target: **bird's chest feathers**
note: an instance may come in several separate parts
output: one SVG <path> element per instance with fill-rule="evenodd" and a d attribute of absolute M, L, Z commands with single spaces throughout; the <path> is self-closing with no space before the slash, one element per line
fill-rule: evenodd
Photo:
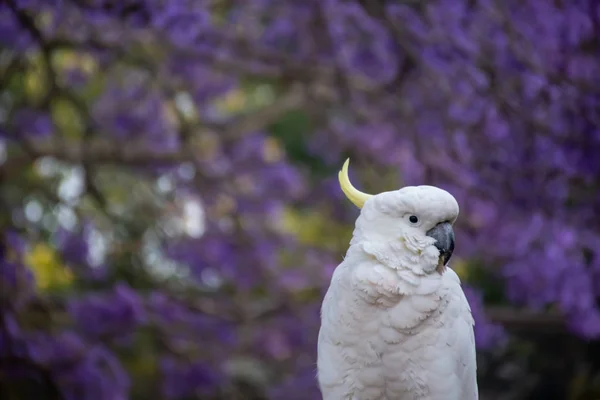
<path fill-rule="evenodd" d="M 397 243 L 372 244 L 367 242 L 351 247 L 344 262 L 335 273 L 330 290 L 324 302 L 325 313 L 333 326 L 350 334 L 366 337 L 381 337 L 383 342 L 393 343 L 401 340 L 402 335 L 411 335 L 422 329 L 443 313 L 449 300 L 449 289 L 444 283 L 444 275 L 436 272 L 428 273 L 423 272 L 423 264 L 430 261 L 423 253 L 407 251 L 405 243 Z M 413 268 L 407 267 L 411 261 L 421 266 Z"/>
<path fill-rule="evenodd" d="M 367 364 L 380 365 L 384 357 L 398 358 L 395 362 L 403 365 L 418 354 L 424 347 L 433 346 L 438 342 L 445 340 L 444 333 L 450 331 L 456 320 L 456 316 L 452 311 L 451 296 L 442 291 L 420 295 L 416 294 L 401 296 L 394 299 L 390 298 L 385 305 L 381 301 L 375 304 L 355 299 L 353 306 L 347 303 L 338 309 L 339 313 L 327 314 L 338 320 L 332 324 L 326 323 L 326 331 L 332 342 L 340 345 L 345 357 L 349 360 L 362 360 Z"/>
<path fill-rule="evenodd" d="M 346 327 L 352 331 L 361 331 L 368 336 L 380 336 L 385 342 L 390 343 L 396 342 L 401 339 L 399 334 L 410 336 L 422 331 L 428 326 L 439 322 L 443 323 L 444 315 L 451 298 L 442 287 L 429 293 L 423 288 L 412 288 L 406 282 L 399 280 L 390 280 L 386 283 L 380 283 L 368 287 L 361 292 L 362 296 L 353 299 L 354 304 L 341 310 L 341 315 L 345 315 Z M 431 291 L 437 285 L 426 284 Z M 401 294 L 402 291 L 407 292 L 412 290 L 412 294 Z"/>
<path fill-rule="evenodd" d="M 352 270 L 346 284 L 334 289 L 335 293 L 332 314 L 340 318 L 343 326 L 350 331 L 362 331 L 366 335 L 375 334 L 380 335 L 386 340 L 393 341 L 398 340 L 397 332 L 410 334 L 415 331 L 433 317 L 442 314 L 449 300 L 448 290 L 444 287 L 442 276 L 438 273 L 423 275 L 417 275 L 407 270 L 402 269 L 398 270 L 392 269 L 382 264 L 376 259 L 363 261 Z"/>
<path fill-rule="evenodd" d="M 405 235 L 396 240 L 377 242 L 366 241 L 358 245 L 363 252 L 376 259 L 380 263 L 389 268 L 397 271 L 406 270 L 418 275 L 428 274 L 436 270 L 438 266 L 439 256 L 439 251 L 432 245 L 431 238 L 425 237 L 417 237 Z"/>

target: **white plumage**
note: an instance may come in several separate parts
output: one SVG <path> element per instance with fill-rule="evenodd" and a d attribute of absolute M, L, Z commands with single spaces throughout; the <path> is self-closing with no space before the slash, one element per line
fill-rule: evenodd
<path fill-rule="evenodd" d="M 336 268 L 322 306 L 322 322 L 318 340 L 318 380 L 324 400 L 478 400 L 473 316 L 456 273 L 445 265 L 452 252 L 454 244 L 451 226 L 457 218 L 459 209 L 456 200 L 447 191 L 431 186 L 409 187 L 372 196 L 357 191 L 347 181 L 347 162 L 340 176 L 342 187 L 350 200 L 362 208 L 344 261 Z"/>

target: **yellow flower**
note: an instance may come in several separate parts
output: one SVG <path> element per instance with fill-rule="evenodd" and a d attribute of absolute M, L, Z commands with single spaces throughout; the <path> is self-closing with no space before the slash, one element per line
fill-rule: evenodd
<path fill-rule="evenodd" d="M 307 245 L 334 250 L 338 250 L 347 244 L 353 228 L 352 226 L 348 226 L 335 224 L 318 212 L 301 212 L 290 208 L 283 211 L 280 228 L 283 232 L 295 235 L 300 242 Z"/>
<path fill-rule="evenodd" d="M 37 288 L 43 291 L 54 289 L 63 288 L 70 285 L 74 279 L 71 271 L 61 263 L 54 249 L 43 243 L 37 243 L 25 256 L 25 263 L 33 273 L 35 277 Z"/>
<path fill-rule="evenodd" d="M 270 137 L 265 140 L 262 151 L 262 156 L 264 161 L 268 163 L 272 163 L 280 161 L 283 157 L 283 151 L 279 143 L 276 139 Z"/>
<path fill-rule="evenodd" d="M 239 90 L 232 90 L 226 94 L 223 98 L 217 101 L 217 109 L 225 111 L 231 113 L 235 113 L 239 112 L 247 107 L 247 96 L 243 91 Z"/>

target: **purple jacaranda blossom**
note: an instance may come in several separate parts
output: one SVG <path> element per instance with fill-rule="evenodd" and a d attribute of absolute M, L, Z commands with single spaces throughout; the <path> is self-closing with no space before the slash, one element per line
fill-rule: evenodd
<path fill-rule="evenodd" d="M 121 338 L 126 337 L 133 333 L 138 326 L 146 321 L 146 315 L 140 295 L 126 284 L 122 283 L 116 285 L 112 291 L 92 293 L 72 300 L 69 306 L 70 312 L 77 324 L 79 329 L 87 335 L 94 338 Z"/>
<path fill-rule="evenodd" d="M 341 2 L 334 0 L 328 0 L 325 7 L 329 21 L 329 32 L 331 36 L 331 40 L 340 45 L 336 49 L 340 64 L 349 75 L 356 75 L 362 79 L 369 85 L 385 84 L 391 81 L 395 75 L 402 60 L 402 53 L 398 51 L 396 45 L 391 39 L 391 35 L 387 28 L 383 26 L 374 19 L 361 7 L 357 4 Z"/>
<path fill-rule="evenodd" d="M 23 260 L 27 247 L 23 237 L 12 230 L 2 231 L 0 246 L 0 302 L 2 302 L 0 309 L 8 305 L 17 308 L 23 306 L 33 293 L 34 277 L 31 271 L 24 265 Z"/>
<path fill-rule="evenodd" d="M 0 7 L 0 42 L 2 45 L 19 52 L 23 52 L 31 48 L 34 44 L 34 40 L 30 32 L 20 24 L 12 8 L 9 8 L 7 4 L 2 4 Z"/>
<path fill-rule="evenodd" d="M 314 379 L 315 373 L 313 369 L 306 369 L 305 371 L 301 371 L 297 374 L 287 379 L 277 386 L 270 388 L 268 395 L 270 400 L 283 400 L 287 399 L 292 400 L 302 400 L 308 398 L 318 398 L 321 394 Z M 298 390 L 298 388 L 302 388 L 302 390 Z"/>
<path fill-rule="evenodd" d="M 73 400 L 82 398 L 98 400 L 107 400 L 111 399 L 120 400 L 124 400 L 128 398 L 130 381 L 122 365 L 112 352 L 101 346 L 95 346 L 90 348 L 77 363 L 66 369 L 60 372 L 58 379 L 61 384 L 60 389 L 65 399 Z"/>
<path fill-rule="evenodd" d="M 31 334 L 28 340 L 28 351 L 32 360 L 41 365 L 51 368 L 53 367 L 60 368 L 61 366 L 68 367 L 84 358 L 87 351 L 86 344 L 77 333 L 70 331 L 65 331 L 55 335 L 51 335 L 44 333 Z"/>
<path fill-rule="evenodd" d="M 200 363 L 188 363 L 179 361 L 172 358 L 166 358 L 161 361 L 161 371 L 164 377 L 162 388 L 165 398 L 170 399 L 180 399 L 195 394 L 210 393 L 214 388 L 220 384 L 217 367 Z"/>
<path fill-rule="evenodd" d="M 13 121 L 15 134 L 37 139 L 41 139 L 50 136 L 54 131 L 54 124 L 49 114 L 45 112 L 32 109 L 22 109 L 17 112 Z"/>
<path fill-rule="evenodd" d="M 80 400 L 140 398 L 197 396 L 209 398 L 233 377 L 221 366 L 238 357 L 253 359 L 270 373 L 267 393 L 272 398 L 317 398 L 314 364 L 321 298 L 348 245 L 358 210 L 343 197 L 335 174 L 348 156 L 354 161 L 353 180 L 360 189 L 379 192 L 407 185 L 433 184 L 453 193 L 461 207 L 456 225 L 457 257 L 467 261 L 464 285 L 474 314 L 477 345 L 482 353 L 504 343 L 505 334 L 485 317 L 488 286 L 480 283 L 471 268 L 491 276 L 503 303 L 543 314 L 550 308 L 564 315 L 570 335 L 597 340 L 600 287 L 600 195 L 600 112 L 597 3 L 587 0 L 569 2 L 521 1 L 350 2 L 337 0 L 121 1 L 11 0 L 0 5 L 0 137 L 0 236 L 2 240 L 0 259 L 0 357 L 12 350 L 30 366 L 16 366 L 6 373 L 32 385 L 44 378 L 67 399 Z M 101 196 L 83 195 L 75 207 L 84 216 L 71 231 L 55 231 L 51 212 L 34 225 L 25 218 L 22 206 L 32 198 L 50 210 L 62 200 L 54 195 L 65 170 L 80 165 L 86 169 L 90 189 L 95 182 Z M 66 289 L 51 294 L 37 289 L 24 261 L 31 244 L 49 242 L 76 277 Z M 177 209 L 180 196 L 199 198 L 206 219 L 203 235 L 191 235 L 163 225 L 154 211 Z M 289 213 L 317 215 L 335 234 L 321 247 L 322 232 L 310 232 L 312 244 L 305 244 L 282 220 Z M 89 240 L 88 218 L 106 238 L 106 258 L 99 267 L 90 265 L 95 244 Z M 51 176 L 40 173 L 37 163 L 58 162 L 60 171 Z M 302 99 L 289 105 L 285 100 L 289 89 L 300 90 Z M 298 231 L 309 229 L 299 217 Z"/>
<path fill-rule="evenodd" d="M 57 237 L 58 247 L 65 262 L 75 266 L 85 266 L 89 264 L 89 238 L 87 228 L 79 232 L 74 232 L 64 229 L 62 229 L 57 232 Z"/>
<path fill-rule="evenodd" d="M 159 31 L 163 32 L 166 36 L 174 45 L 183 47 L 192 45 L 202 38 L 210 26 L 211 17 L 208 9 L 199 1 L 191 7 L 189 2 L 176 0 L 164 4 L 154 12 L 152 23 Z"/>

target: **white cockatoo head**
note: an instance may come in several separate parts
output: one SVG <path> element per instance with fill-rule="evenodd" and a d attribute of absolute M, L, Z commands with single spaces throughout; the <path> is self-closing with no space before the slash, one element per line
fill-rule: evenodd
<path fill-rule="evenodd" d="M 409 256 L 414 264 L 416 260 L 423 272 L 442 271 L 450 258 L 454 250 L 454 238 L 453 225 L 459 215 L 459 207 L 455 198 L 445 190 L 431 186 L 408 186 L 397 190 L 371 195 L 362 192 L 353 187 L 348 176 L 348 159 L 339 174 L 340 185 L 347 198 L 361 210 L 352 238 L 351 245 L 363 243 L 383 249 L 383 257 L 387 259 L 398 258 L 401 254 L 392 255 L 392 252 L 399 252 Z"/>

